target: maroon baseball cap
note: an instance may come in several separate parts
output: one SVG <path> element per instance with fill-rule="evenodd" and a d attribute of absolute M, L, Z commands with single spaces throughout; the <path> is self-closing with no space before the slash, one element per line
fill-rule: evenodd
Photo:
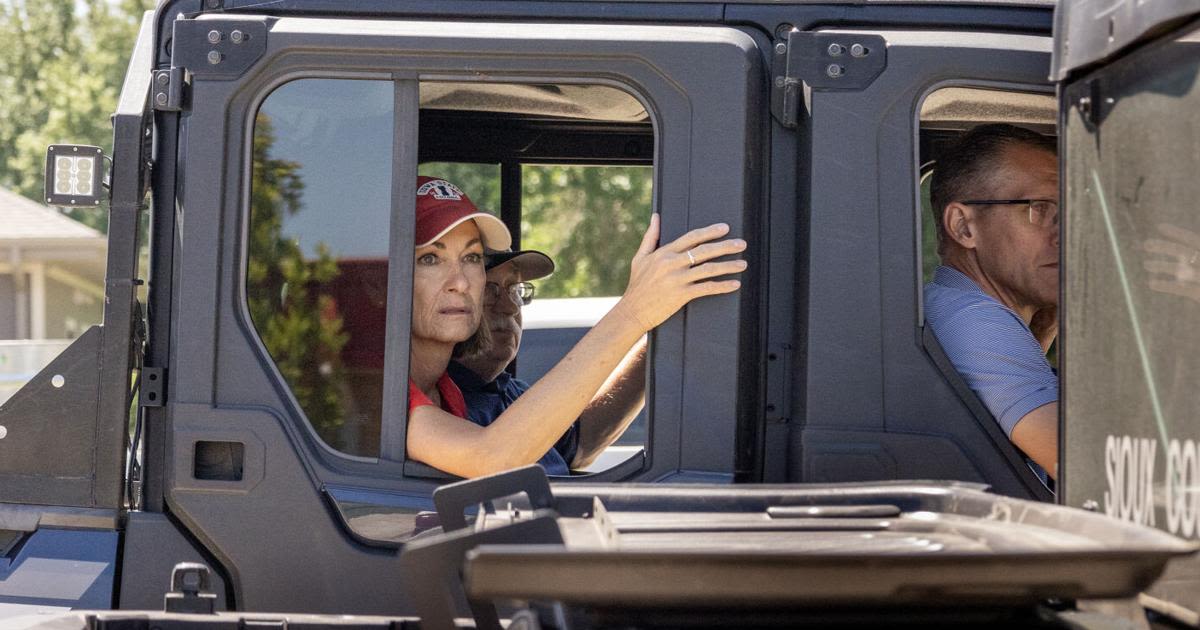
<path fill-rule="evenodd" d="M 511 235 L 503 222 L 493 215 L 479 211 L 466 194 L 456 186 L 444 179 L 425 176 L 421 176 L 417 179 L 415 240 L 417 248 L 431 244 L 465 221 L 474 219 L 485 247 L 493 250 L 503 250 L 511 247 Z"/>

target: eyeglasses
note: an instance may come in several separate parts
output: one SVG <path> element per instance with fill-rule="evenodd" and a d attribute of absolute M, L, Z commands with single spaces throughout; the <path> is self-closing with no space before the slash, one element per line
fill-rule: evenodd
<path fill-rule="evenodd" d="M 498 283 L 488 282 L 485 284 L 484 299 L 485 304 L 492 304 L 506 291 L 509 299 L 516 303 L 524 306 L 531 303 L 535 293 L 535 289 L 533 284 L 529 282 L 520 282 L 509 285 L 503 288 Z"/>
<path fill-rule="evenodd" d="M 1011 199 L 1009 200 L 967 200 L 959 202 L 966 205 L 1026 205 L 1028 209 L 1028 219 L 1031 224 L 1041 228 L 1056 228 L 1059 224 L 1059 211 L 1058 202 L 1052 200 L 1038 199 Z"/>

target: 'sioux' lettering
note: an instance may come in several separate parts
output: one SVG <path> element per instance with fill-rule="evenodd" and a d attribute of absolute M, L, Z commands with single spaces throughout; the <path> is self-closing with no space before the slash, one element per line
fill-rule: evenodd
<path fill-rule="evenodd" d="M 1105 441 L 1104 464 L 1107 487 L 1103 497 L 1105 513 L 1119 519 L 1150 526 L 1157 526 L 1156 513 L 1160 505 L 1165 511 L 1167 532 L 1184 537 L 1200 537 L 1200 449 L 1193 440 L 1171 439 L 1167 445 L 1166 464 L 1163 477 L 1156 477 L 1157 469 L 1158 440 L 1128 436 L 1108 436 Z M 1155 487 L 1160 488 L 1160 500 L 1155 500 Z M 1165 482 L 1154 483 L 1156 478 L 1165 478 Z"/>

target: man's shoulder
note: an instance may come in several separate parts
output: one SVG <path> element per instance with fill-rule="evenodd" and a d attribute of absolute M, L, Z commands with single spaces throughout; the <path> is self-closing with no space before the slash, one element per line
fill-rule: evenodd
<path fill-rule="evenodd" d="M 940 267 L 934 281 L 927 283 L 923 289 L 925 317 L 927 323 L 934 327 L 935 332 L 942 328 L 964 325 L 985 324 L 1004 327 L 1010 326 L 1025 327 L 1024 323 L 1016 313 L 979 289 L 973 282 L 960 273 L 945 267 Z"/>
<path fill-rule="evenodd" d="M 448 365 L 446 371 L 449 376 L 464 393 L 468 393 L 475 392 L 481 389 L 485 384 L 473 371 L 456 361 L 452 360 Z"/>
<path fill-rule="evenodd" d="M 961 317 L 990 319 L 988 318 L 1011 319 L 1019 322 L 1020 318 L 1013 311 L 986 294 L 967 292 L 941 287 L 926 285 L 925 300 L 926 319 L 932 323 L 941 320 L 955 319 Z"/>
<path fill-rule="evenodd" d="M 530 384 L 522 379 L 515 377 L 511 377 L 508 381 L 507 387 L 512 391 L 518 393 L 518 395 L 522 394 L 530 388 Z"/>
<path fill-rule="evenodd" d="M 1030 343 L 1037 345 L 1029 329 L 1016 313 L 993 300 L 982 300 L 963 298 L 946 303 L 940 308 L 926 308 L 926 324 L 931 326 L 940 343 L 950 353 L 954 347 L 972 347 L 989 346 L 1003 354 L 1014 352 Z"/>
<path fill-rule="evenodd" d="M 989 322 L 996 323 L 1019 322 L 1018 318 L 1002 305 L 985 295 L 972 294 L 951 289 L 939 288 L 931 291 L 927 288 L 925 295 L 925 321 L 937 331 L 950 326 Z"/>
<path fill-rule="evenodd" d="M 1029 352 L 1040 355 L 1040 348 L 1023 320 L 1012 310 L 981 291 L 970 291 L 931 283 L 926 287 L 925 323 L 931 327 L 941 345 L 960 372 L 970 369 L 968 356 L 980 356 L 981 351 L 998 355 L 1011 356 Z"/>

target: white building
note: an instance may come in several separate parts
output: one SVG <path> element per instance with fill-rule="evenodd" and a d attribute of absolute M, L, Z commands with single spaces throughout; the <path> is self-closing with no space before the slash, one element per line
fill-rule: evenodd
<path fill-rule="evenodd" d="M 56 211 L 0 187 L 0 403 L 60 352 L 71 340 L 102 319 L 107 241 L 105 235 Z"/>

